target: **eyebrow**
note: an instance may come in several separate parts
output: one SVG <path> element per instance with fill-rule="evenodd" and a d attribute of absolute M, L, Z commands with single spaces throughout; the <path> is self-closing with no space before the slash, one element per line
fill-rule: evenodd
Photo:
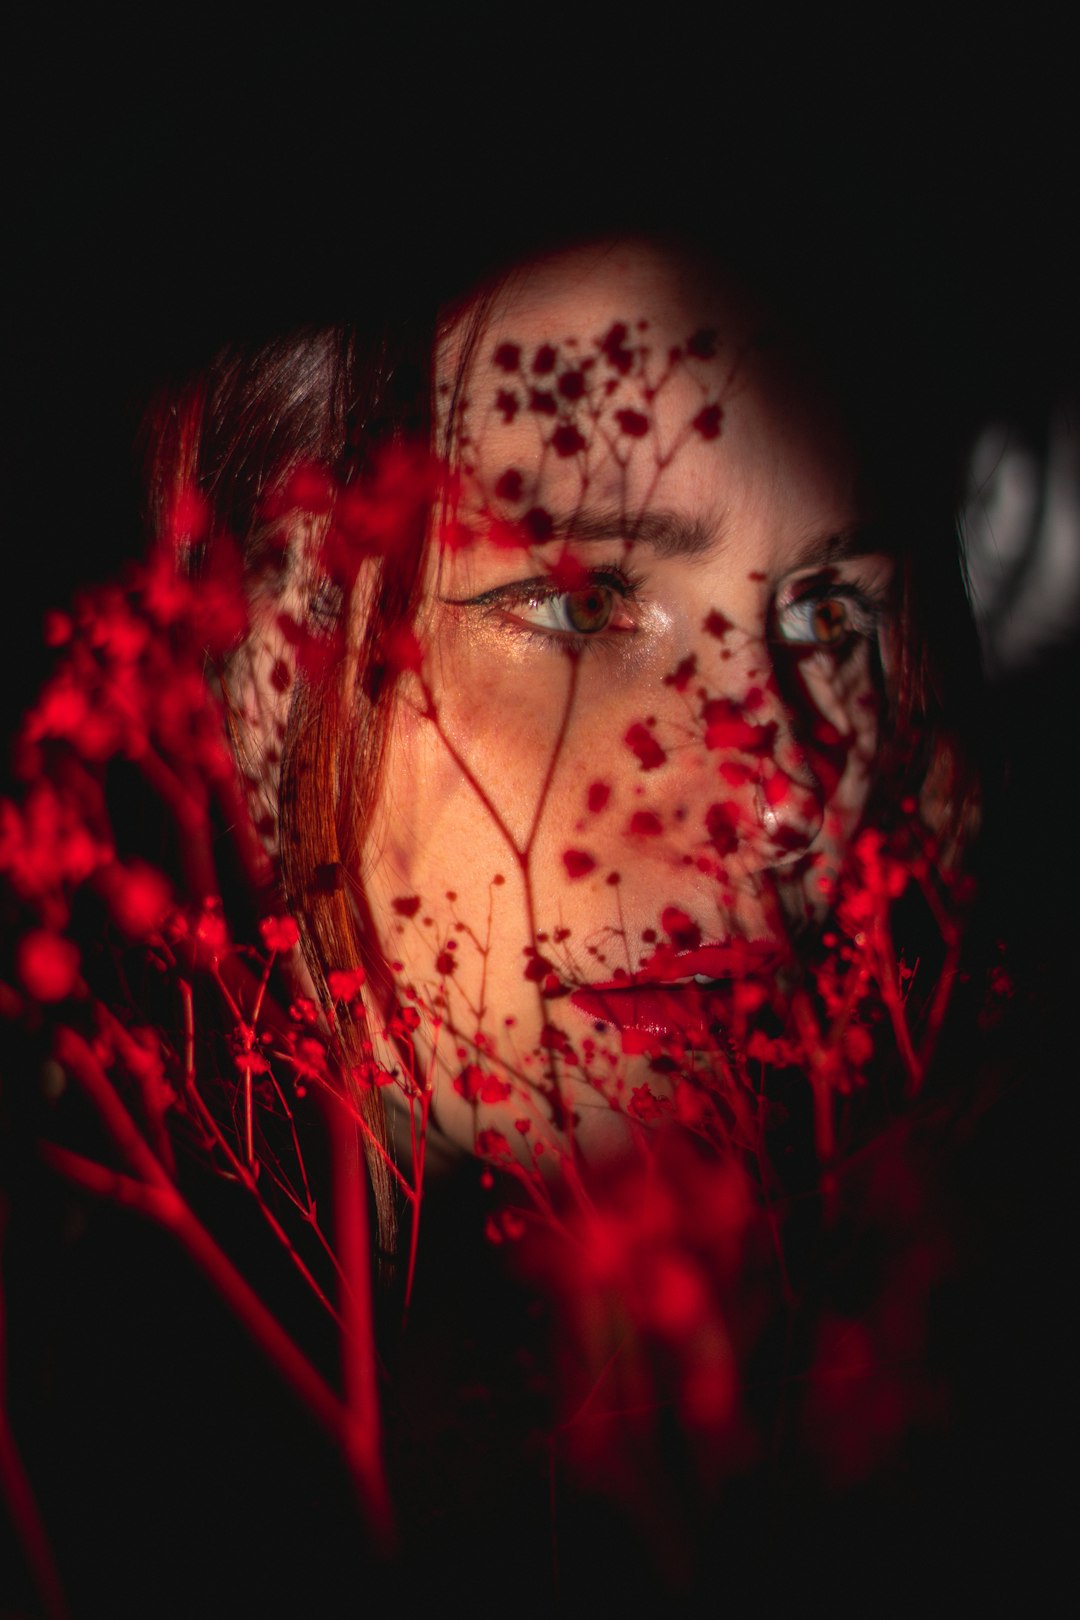
<path fill-rule="evenodd" d="M 855 558 L 875 555 L 894 557 L 897 549 L 895 538 L 891 538 L 882 523 L 855 522 L 829 534 L 811 537 L 801 551 L 798 566 L 802 568 L 821 567 Z"/>
<path fill-rule="evenodd" d="M 721 549 L 729 527 L 724 515 L 712 523 L 668 509 L 649 510 L 632 517 L 620 509 L 583 506 L 570 513 L 546 512 L 552 526 L 550 535 L 531 542 L 534 549 L 568 540 L 583 544 L 619 541 L 648 545 L 658 558 L 702 558 Z M 831 533 L 810 536 L 798 552 L 798 568 L 823 566 L 874 553 L 892 554 L 893 548 L 879 524 L 855 522 Z"/>
<path fill-rule="evenodd" d="M 547 542 L 570 539 L 580 544 L 616 540 L 646 544 L 661 558 L 702 556 L 717 548 L 722 542 L 726 525 L 722 522 L 710 526 L 703 518 L 692 518 L 668 509 L 649 510 L 632 517 L 617 508 L 582 507 L 567 515 L 550 514 L 554 531 Z"/>

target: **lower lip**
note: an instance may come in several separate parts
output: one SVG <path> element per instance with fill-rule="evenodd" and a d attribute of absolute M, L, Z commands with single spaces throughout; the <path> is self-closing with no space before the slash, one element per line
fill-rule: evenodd
<path fill-rule="evenodd" d="M 666 1037 L 697 1042 L 716 1038 L 721 1005 L 716 991 L 694 985 L 670 986 L 643 984 L 625 988 L 584 989 L 576 991 L 570 996 L 571 1005 L 594 1021 L 611 1027 L 623 1034 L 630 1032 L 656 1038 Z"/>
<path fill-rule="evenodd" d="M 570 994 L 571 1005 L 594 1021 L 611 1027 L 624 1034 L 698 1042 L 715 1042 L 730 1019 L 730 996 L 734 984 L 750 975 L 771 976 L 783 962 L 783 953 L 774 942 L 737 942 L 725 945 L 709 945 L 676 954 L 659 950 L 639 981 L 627 980 L 578 988 Z M 709 974 L 715 981 L 705 986 L 682 978 L 690 973 Z M 682 982 L 673 982 L 677 972 Z"/>

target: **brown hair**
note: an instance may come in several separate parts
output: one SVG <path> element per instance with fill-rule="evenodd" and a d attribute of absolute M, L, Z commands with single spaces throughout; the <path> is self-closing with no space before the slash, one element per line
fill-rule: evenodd
<path fill-rule="evenodd" d="M 200 376 L 162 399 L 147 419 L 150 519 L 156 533 L 167 532 L 178 503 L 197 495 L 206 506 L 198 543 L 182 548 L 181 563 L 195 573 L 206 567 L 215 547 L 239 546 L 252 633 L 261 627 L 272 640 L 282 614 L 292 629 L 292 645 L 308 652 L 276 663 L 273 683 L 281 692 L 280 712 L 252 728 L 240 716 L 250 638 L 216 674 L 232 717 L 234 747 L 261 804 L 261 830 L 278 851 L 283 904 L 297 921 L 305 964 L 324 1010 L 333 1004 L 327 976 L 335 968 L 365 967 L 372 997 L 387 1004 L 392 988 L 378 951 L 356 874 L 362 871 L 366 830 L 383 757 L 396 670 L 386 651 L 394 629 L 411 623 L 419 590 L 427 517 L 422 499 L 396 508 L 394 544 L 364 552 L 367 634 L 352 646 L 342 608 L 351 582 L 341 569 L 325 571 L 329 518 L 309 492 L 289 500 L 290 482 L 318 470 L 337 492 L 360 494 L 383 476 L 392 456 L 413 457 L 430 438 L 430 332 L 419 322 L 392 338 L 385 330 L 363 334 L 343 325 L 306 329 L 250 347 L 224 349 Z M 389 1175 L 380 1153 L 367 1154 L 385 1245 L 395 1226 Z M 358 1089 L 354 1099 L 376 1139 L 385 1146 L 386 1126 L 379 1090 Z M 344 1075 L 362 1059 L 361 1035 L 350 1018 L 334 1025 Z"/>

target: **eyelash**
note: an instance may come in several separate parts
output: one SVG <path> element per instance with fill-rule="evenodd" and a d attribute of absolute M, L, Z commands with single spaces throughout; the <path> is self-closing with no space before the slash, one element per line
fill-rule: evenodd
<path fill-rule="evenodd" d="M 505 613 L 514 604 L 537 607 L 544 603 L 564 599 L 598 589 L 610 591 L 623 603 L 639 604 L 644 578 L 614 562 L 586 571 L 584 582 L 579 591 L 566 591 L 547 575 L 498 587 L 455 605 L 479 609 L 487 614 Z M 587 634 L 548 628 L 510 617 L 503 619 L 503 628 L 520 637 L 528 644 L 537 644 L 551 650 L 578 652 L 596 651 L 629 633 L 626 629 L 610 631 L 606 628 Z"/>

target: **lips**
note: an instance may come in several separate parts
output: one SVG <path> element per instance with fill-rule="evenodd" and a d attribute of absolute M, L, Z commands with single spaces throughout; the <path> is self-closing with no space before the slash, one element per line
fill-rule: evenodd
<path fill-rule="evenodd" d="M 591 989 L 574 992 L 570 998 L 572 1005 L 593 1020 L 613 1027 L 623 1035 L 631 1033 L 658 1038 L 666 1036 L 680 1037 L 696 1043 L 708 1038 L 716 1022 L 716 997 L 702 987 L 693 984 L 671 988 L 655 985 L 638 985 L 622 989 Z"/>
<path fill-rule="evenodd" d="M 772 975 L 783 962 L 788 951 L 776 941 L 734 941 L 702 945 L 684 952 L 662 945 L 636 974 L 619 973 L 609 982 L 580 987 L 570 995 L 571 1005 L 594 1021 L 605 1023 L 620 1032 L 652 1037 L 671 1036 L 696 1042 L 716 1036 L 731 983 L 748 977 Z"/>

